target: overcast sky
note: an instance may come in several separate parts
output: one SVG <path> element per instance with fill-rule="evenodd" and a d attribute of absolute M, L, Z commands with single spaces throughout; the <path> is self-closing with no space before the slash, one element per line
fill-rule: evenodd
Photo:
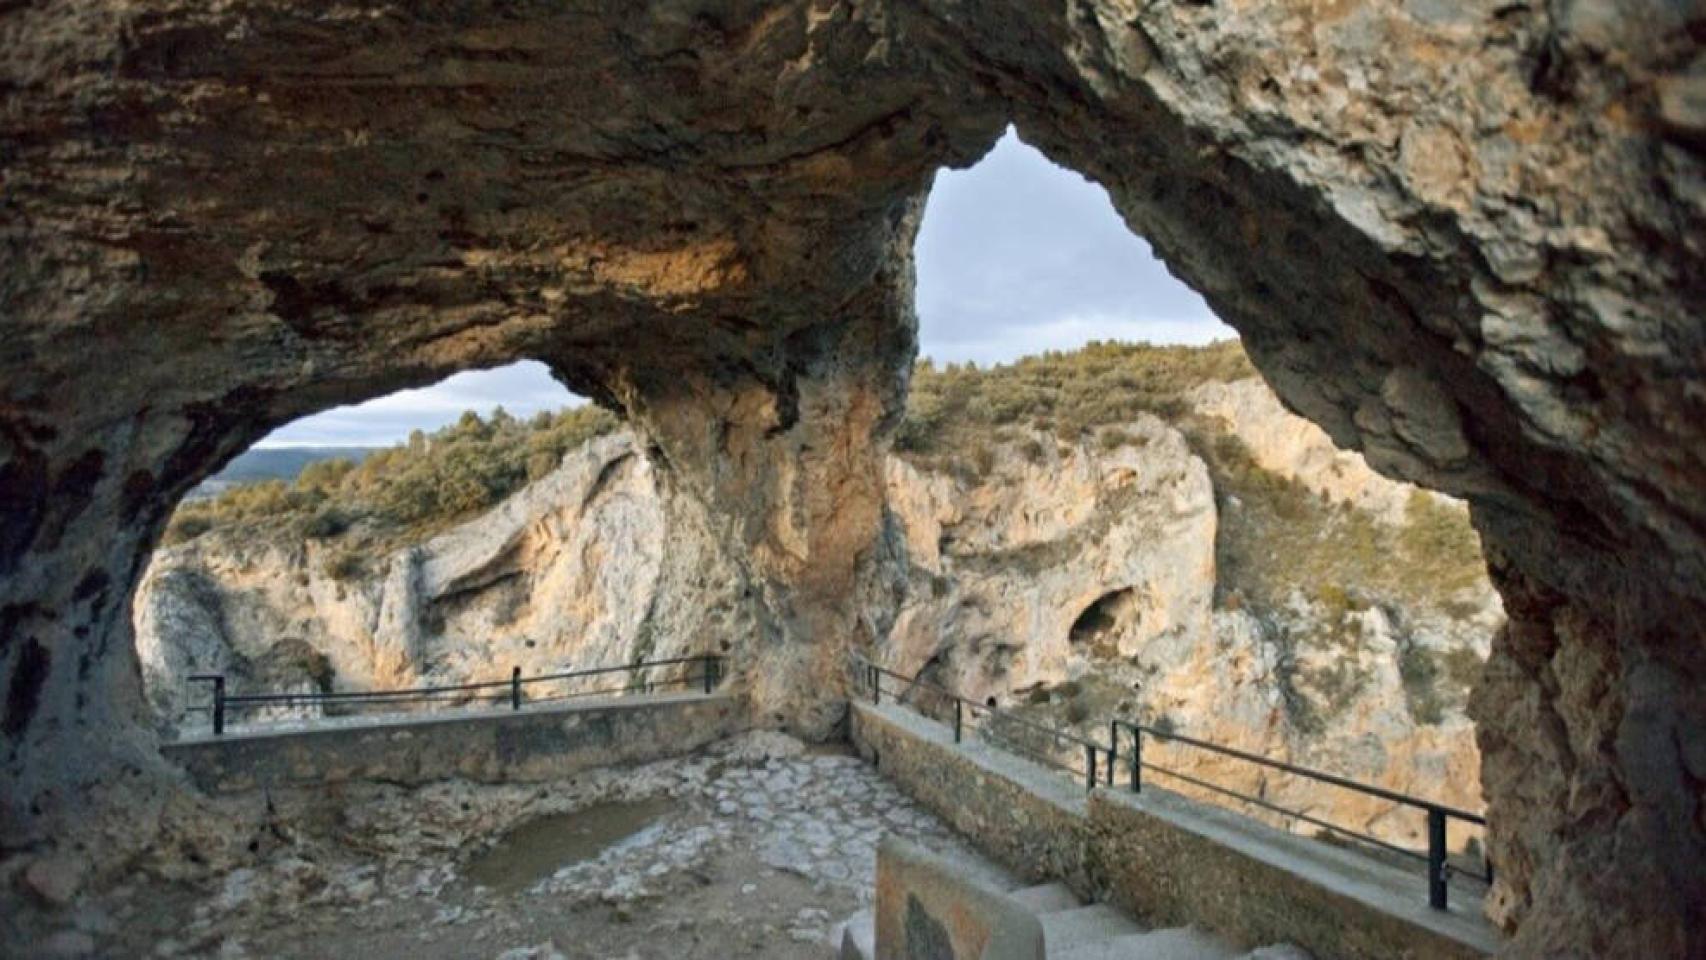
<path fill-rule="evenodd" d="M 1130 234 L 1100 187 L 1054 164 L 1009 132 L 984 160 L 968 171 L 942 171 L 931 194 L 917 245 L 917 296 L 922 354 L 942 362 L 1000 363 L 1048 349 L 1070 349 L 1096 339 L 1199 343 L 1233 335 L 1194 292 L 1169 275 L 1144 241 Z M 382 445 L 402 440 L 412 428 L 433 429 L 452 422 L 467 408 L 487 412 L 500 404 L 519 417 L 577 402 L 539 363 L 528 361 L 493 370 L 461 373 L 429 388 L 412 390 L 300 420 L 272 433 L 261 445 Z"/>

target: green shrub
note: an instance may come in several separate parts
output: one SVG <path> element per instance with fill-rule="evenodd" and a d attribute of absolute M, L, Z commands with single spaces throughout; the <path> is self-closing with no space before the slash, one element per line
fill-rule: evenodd
<path fill-rule="evenodd" d="M 362 556 L 354 550 L 344 550 L 329 558 L 324 567 L 324 574 L 335 581 L 350 581 L 363 575 L 366 571 L 366 564 Z"/>
<path fill-rule="evenodd" d="M 1458 647 L 1445 652 L 1442 657 L 1445 675 L 1452 688 L 1467 694 L 1479 681 L 1485 668 L 1485 662 L 1471 649 L 1464 647 Z"/>
<path fill-rule="evenodd" d="M 1443 671 L 1438 653 L 1413 642 L 1400 644 L 1398 667 L 1402 686 L 1405 695 L 1407 711 L 1417 724 L 1434 725 L 1443 722 L 1446 699 L 1440 688 Z"/>
<path fill-rule="evenodd" d="M 1065 717 L 1068 723 L 1075 725 L 1081 724 L 1090 718 L 1091 712 L 1090 704 L 1083 698 L 1075 697 L 1066 704 Z"/>
<path fill-rule="evenodd" d="M 211 529 L 214 523 L 213 519 L 193 508 L 187 510 L 181 509 L 173 515 L 161 540 L 167 546 L 176 545 L 194 539 Z"/>
<path fill-rule="evenodd" d="M 1145 411 L 1172 420 L 1185 415 L 1184 391 L 1209 381 L 1232 381 L 1257 375 L 1237 340 L 1228 340 L 1202 347 L 1096 342 L 1070 352 L 1054 351 L 983 370 L 971 365 L 920 363 L 914 367 L 906 416 L 896 435 L 895 446 L 900 452 L 920 454 L 967 447 L 1003 427 L 1027 426 L 1071 437 L 1103 425 L 1128 422 Z"/>
<path fill-rule="evenodd" d="M 1131 434 L 1124 430 L 1117 428 L 1111 427 L 1102 430 L 1098 438 L 1099 445 L 1105 451 L 1114 451 L 1126 446 L 1135 445 L 1135 439 Z"/>
<path fill-rule="evenodd" d="M 334 506 L 327 506 L 320 509 L 305 519 L 300 533 L 306 538 L 321 539 L 339 536 L 348 530 L 352 522 L 351 517 L 343 510 Z"/>

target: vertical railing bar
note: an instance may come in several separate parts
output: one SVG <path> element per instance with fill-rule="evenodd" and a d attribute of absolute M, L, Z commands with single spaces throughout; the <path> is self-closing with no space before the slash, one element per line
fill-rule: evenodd
<path fill-rule="evenodd" d="M 1446 819 L 1444 811 L 1430 806 L 1427 810 L 1429 904 L 1433 910 L 1447 910 Z"/>
<path fill-rule="evenodd" d="M 521 667 L 518 665 L 513 667 L 511 681 L 511 696 L 512 710 L 519 711 L 521 704 Z"/>
<path fill-rule="evenodd" d="M 214 735 L 222 735 L 224 731 L 225 698 L 225 678 L 223 674 L 196 674 L 186 678 L 191 682 L 203 682 L 211 684 L 213 701 L 211 707 L 212 731 Z"/>
<path fill-rule="evenodd" d="M 1138 724 L 1131 724 L 1130 728 L 1133 735 L 1133 743 L 1130 761 L 1131 777 L 1131 792 L 1136 793 L 1141 793 L 1141 764 L 1142 727 Z"/>
<path fill-rule="evenodd" d="M 1119 742 L 1118 729 L 1118 720 L 1109 722 L 1110 745 L 1108 753 L 1108 760 L 1106 774 L 1106 783 L 1109 788 L 1114 786 L 1115 771 L 1117 766 Z"/>

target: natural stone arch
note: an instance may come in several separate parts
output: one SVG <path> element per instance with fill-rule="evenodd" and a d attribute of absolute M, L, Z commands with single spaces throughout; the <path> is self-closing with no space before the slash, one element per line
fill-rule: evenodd
<path fill-rule="evenodd" d="M 543 358 L 576 390 L 624 408 L 704 497 L 764 587 L 773 623 L 754 648 L 761 704 L 812 681 L 833 685 L 841 648 L 882 632 L 895 587 L 881 552 L 877 453 L 898 412 L 912 343 L 909 245 L 929 171 L 985 150 L 1008 119 L 1047 154 L 1105 184 L 1128 222 L 1235 327 L 1282 398 L 1388 473 L 1468 498 L 1511 617 L 1476 701 L 1504 915 L 1520 923 L 1516 952 L 1690 952 L 1701 927 L 1700 733 L 1706 720 L 1706 445 L 1701 442 L 1702 168 L 1697 125 L 1667 87 L 1697 53 L 1690 22 L 1667 6 L 1625 18 L 1585 5 L 1370 3 L 1129 6 L 1116 0 L 1064 3 L 694 2 L 309 10 L 264 3 L 118 10 L 89 0 L 1 13 L 5 195 L 0 490 L 0 672 L 7 846 L 98 834 L 99 815 L 170 797 L 141 728 L 125 606 L 148 549 L 179 495 L 270 427 L 314 410 L 524 356 Z M 792 722 L 818 730 L 834 718 L 797 700 Z"/>

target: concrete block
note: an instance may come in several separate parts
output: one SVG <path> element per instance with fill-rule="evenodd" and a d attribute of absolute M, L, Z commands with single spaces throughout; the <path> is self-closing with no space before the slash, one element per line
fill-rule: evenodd
<path fill-rule="evenodd" d="M 876 960 L 1045 960 L 1042 925 L 1027 906 L 988 884 L 971 865 L 890 836 L 882 841 L 878 849 L 876 906 Z"/>

